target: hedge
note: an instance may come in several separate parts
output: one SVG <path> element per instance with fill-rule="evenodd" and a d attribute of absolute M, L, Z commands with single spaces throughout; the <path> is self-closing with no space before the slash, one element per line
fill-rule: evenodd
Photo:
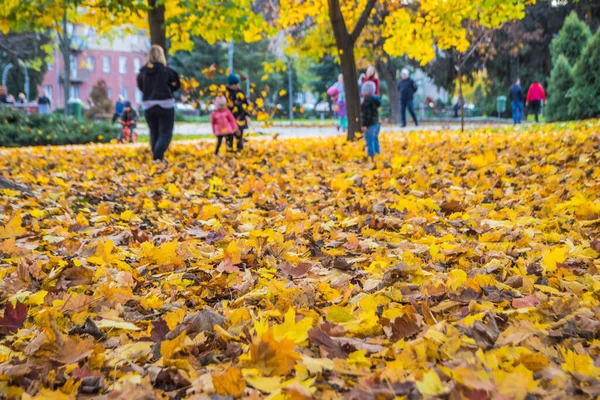
<path fill-rule="evenodd" d="M 79 121 L 56 114 L 36 115 L 38 114 L 28 115 L 23 112 L 4 107 L 0 109 L 0 147 L 13 147 L 39 145 L 56 145 L 98 143 L 105 143 L 117 138 L 121 127 L 106 122 L 96 123 L 89 121 Z"/>

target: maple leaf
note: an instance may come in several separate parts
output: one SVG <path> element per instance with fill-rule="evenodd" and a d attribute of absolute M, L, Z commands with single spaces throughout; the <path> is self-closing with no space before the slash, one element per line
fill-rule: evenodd
<path fill-rule="evenodd" d="M 243 396 L 246 386 L 245 382 L 242 376 L 242 372 L 239 368 L 229 367 L 223 374 L 213 374 L 212 379 L 215 390 L 218 395 L 238 397 Z"/>
<path fill-rule="evenodd" d="M 268 376 L 277 375 L 286 375 L 291 371 L 298 360 L 302 358 L 294 351 L 294 342 L 285 338 L 280 341 L 275 340 L 271 328 L 259 338 L 255 338 L 250 346 L 250 362 L 249 366 L 259 369 L 262 373 Z"/>
<path fill-rule="evenodd" d="M 5 304 L 4 315 L 0 319 L 0 334 L 9 334 L 17 332 L 23 325 L 27 317 L 28 309 L 26 305 L 18 301 L 16 302 L 15 307 L 10 301 Z"/>

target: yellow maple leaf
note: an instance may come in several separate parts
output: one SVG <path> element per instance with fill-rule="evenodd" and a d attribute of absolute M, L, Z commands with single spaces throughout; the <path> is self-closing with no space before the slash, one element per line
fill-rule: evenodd
<path fill-rule="evenodd" d="M 297 344 L 303 344 L 308 338 L 308 330 L 312 329 L 313 322 L 313 318 L 306 317 L 296 323 L 296 313 L 293 307 L 290 307 L 285 315 L 283 324 L 273 326 L 273 335 L 276 340 L 288 339 Z"/>
<path fill-rule="evenodd" d="M 542 264 L 544 267 L 546 272 L 551 272 L 556 271 L 557 267 L 557 263 L 561 263 L 565 261 L 566 257 L 566 251 L 564 247 L 556 247 L 551 250 L 544 253 L 542 260 Z"/>
<path fill-rule="evenodd" d="M 230 367 L 222 374 L 212 374 L 212 380 L 216 393 L 223 396 L 228 396 L 239 397 L 243 395 L 246 387 L 245 381 L 244 380 L 240 368 Z"/>
<path fill-rule="evenodd" d="M 268 376 L 277 375 L 286 375 L 293 370 L 295 363 L 302 358 L 294 351 L 294 341 L 286 339 L 279 341 L 275 340 L 272 329 L 270 329 L 259 338 L 255 338 L 250 346 L 250 362 L 249 366 L 259 369 L 263 374 Z"/>
<path fill-rule="evenodd" d="M 26 228 L 22 227 L 22 219 L 21 215 L 18 211 L 9 221 L 5 226 L 0 226 L 0 239 L 4 239 L 9 238 L 22 236 L 27 232 Z"/>
<path fill-rule="evenodd" d="M 437 396 L 446 394 L 451 390 L 443 384 L 440 379 L 438 374 L 432 369 L 424 373 L 422 380 L 417 380 L 416 385 L 420 393 L 424 396 Z"/>

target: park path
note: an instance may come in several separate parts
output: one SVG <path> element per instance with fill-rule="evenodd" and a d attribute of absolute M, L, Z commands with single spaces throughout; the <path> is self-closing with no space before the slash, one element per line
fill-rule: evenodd
<path fill-rule="evenodd" d="M 304 124 L 290 126 L 281 124 L 276 126 L 264 127 L 259 123 L 255 123 L 251 126 L 250 133 L 257 133 L 267 135 L 279 134 L 280 138 L 293 138 L 326 137 L 341 135 L 342 133 L 333 126 L 328 125 L 324 126 L 314 125 L 312 126 Z M 441 124 L 439 123 L 428 123 L 421 126 L 415 126 L 411 124 L 405 128 L 395 125 L 382 125 L 382 131 L 389 132 L 399 132 L 423 130 L 455 130 L 460 129 L 460 124 L 456 123 Z M 211 126 L 207 123 L 181 123 L 175 125 L 174 135 L 208 135 L 212 134 Z M 489 123 L 469 123 L 465 125 L 465 129 L 480 127 L 484 125 L 488 127 Z M 138 135 L 148 135 L 148 130 L 146 125 L 140 125 L 138 128 Z"/>
<path fill-rule="evenodd" d="M 258 133 L 259 135 L 249 137 L 250 140 L 258 140 L 271 138 L 277 133 L 279 139 L 308 138 L 341 136 L 343 134 L 336 130 L 335 126 L 285 126 L 281 125 L 270 127 L 263 127 L 259 124 L 255 123 L 249 133 Z M 207 134 L 212 136 L 203 139 L 192 138 L 189 140 L 177 140 L 176 143 L 184 143 L 198 141 L 212 141 L 213 140 L 210 124 L 192 123 L 175 124 L 174 135 L 193 136 L 191 135 Z M 460 130 L 460 124 L 434 124 L 431 123 L 419 126 L 410 125 L 406 128 L 402 128 L 398 126 L 382 125 L 382 132 L 392 132 L 397 133 L 417 131 L 427 131 L 456 130 Z M 7 154 L 16 150 L 20 152 L 31 152 L 36 147 L 4 148 L 0 148 L 0 155 Z M 75 150 L 87 148 L 95 144 L 80 145 L 55 146 L 59 148 L 67 147 L 70 150 Z M 485 126 L 490 126 L 490 123 L 470 123 L 465 125 L 466 129 L 475 128 Z M 138 135 L 147 135 L 148 133 L 146 124 L 138 127 Z M 148 143 L 137 143 L 128 146 L 147 147 Z M 494 124 L 494 126 L 502 126 L 499 124 Z"/>

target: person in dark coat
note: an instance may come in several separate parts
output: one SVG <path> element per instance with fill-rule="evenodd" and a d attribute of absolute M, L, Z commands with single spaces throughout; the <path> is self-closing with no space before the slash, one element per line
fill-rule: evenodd
<path fill-rule="evenodd" d="M 414 94 L 417 90 L 417 86 L 415 82 L 410 77 L 408 69 L 403 69 L 401 73 L 401 79 L 398 83 L 398 89 L 400 97 L 402 127 L 406 127 L 406 113 L 407 108 L 416 126 L 418 126 L 418 121 L 414 109 L 413 98 L 414 100 Z"/>
<path fill-rule="evenodd" d="M 369 158 L 373 159 L 376 154 L 380 154 L 379 133 L 380 133 L 379 110 L 378 110 L 381 104 L 379 97 L 375 95 L 376 91 L 376 84 L 372 81 L 367 81 L 362 84 L 361 91 L 363 99 L 361 106 L 361 112 L 362 132 L 364 133 L 367 149 L 367 154 Z"/>
<path fill-rule="evenodd" d="M 227 100 L 227 106 L 234 116 L 237 122 L 239 129 L 239 135 L 234 136 L 237 142 L 236 148 L 239 152 L 243 149 L 243 136 L 244 130 L 248 129 L 250 117 L 247 110 L 249 103 L 246 96 L 239 86 L 240 80 L 239 76 L 232 72 L 227 78 L 227 90 L 226 94 Z"/>
<path fill-rule="evenodd" d="M 175 99 L 173 93 L 180 89 L 181 84 L 179 76 L 174 70 L 167 66 L 164 50 L 159 45 L 153 45 L 148 54 L 147 64 L 141 69 L 137 78 L 137 85 L 142 93 L 142 106 L 150 132 L 150 144 L 153 155 L 153 163 L 157 164 L 164 170 L 168 165 L 164 157 L 172 139 L 175 117 Z"/>
<path fill-rule="evenodd" d="M 523 92 L 522 88 L 520 85 L 520 79 L 516 79 L 513 85 L 509 91 L 509 97 L 511 101 L 513 121 L 515 125 L 520 124 L 522 119 L 523 113 L 523 102 L 525 98 Z"/>
<path fill-rule="evenodd" d="M 51 109 L 51 101 L 47 96 L 46 92 L 42 91 L 39 96 L 37 101 L 38 107 L 38 114 L 42 115 L 47 114 L 49 114 Z"/>

